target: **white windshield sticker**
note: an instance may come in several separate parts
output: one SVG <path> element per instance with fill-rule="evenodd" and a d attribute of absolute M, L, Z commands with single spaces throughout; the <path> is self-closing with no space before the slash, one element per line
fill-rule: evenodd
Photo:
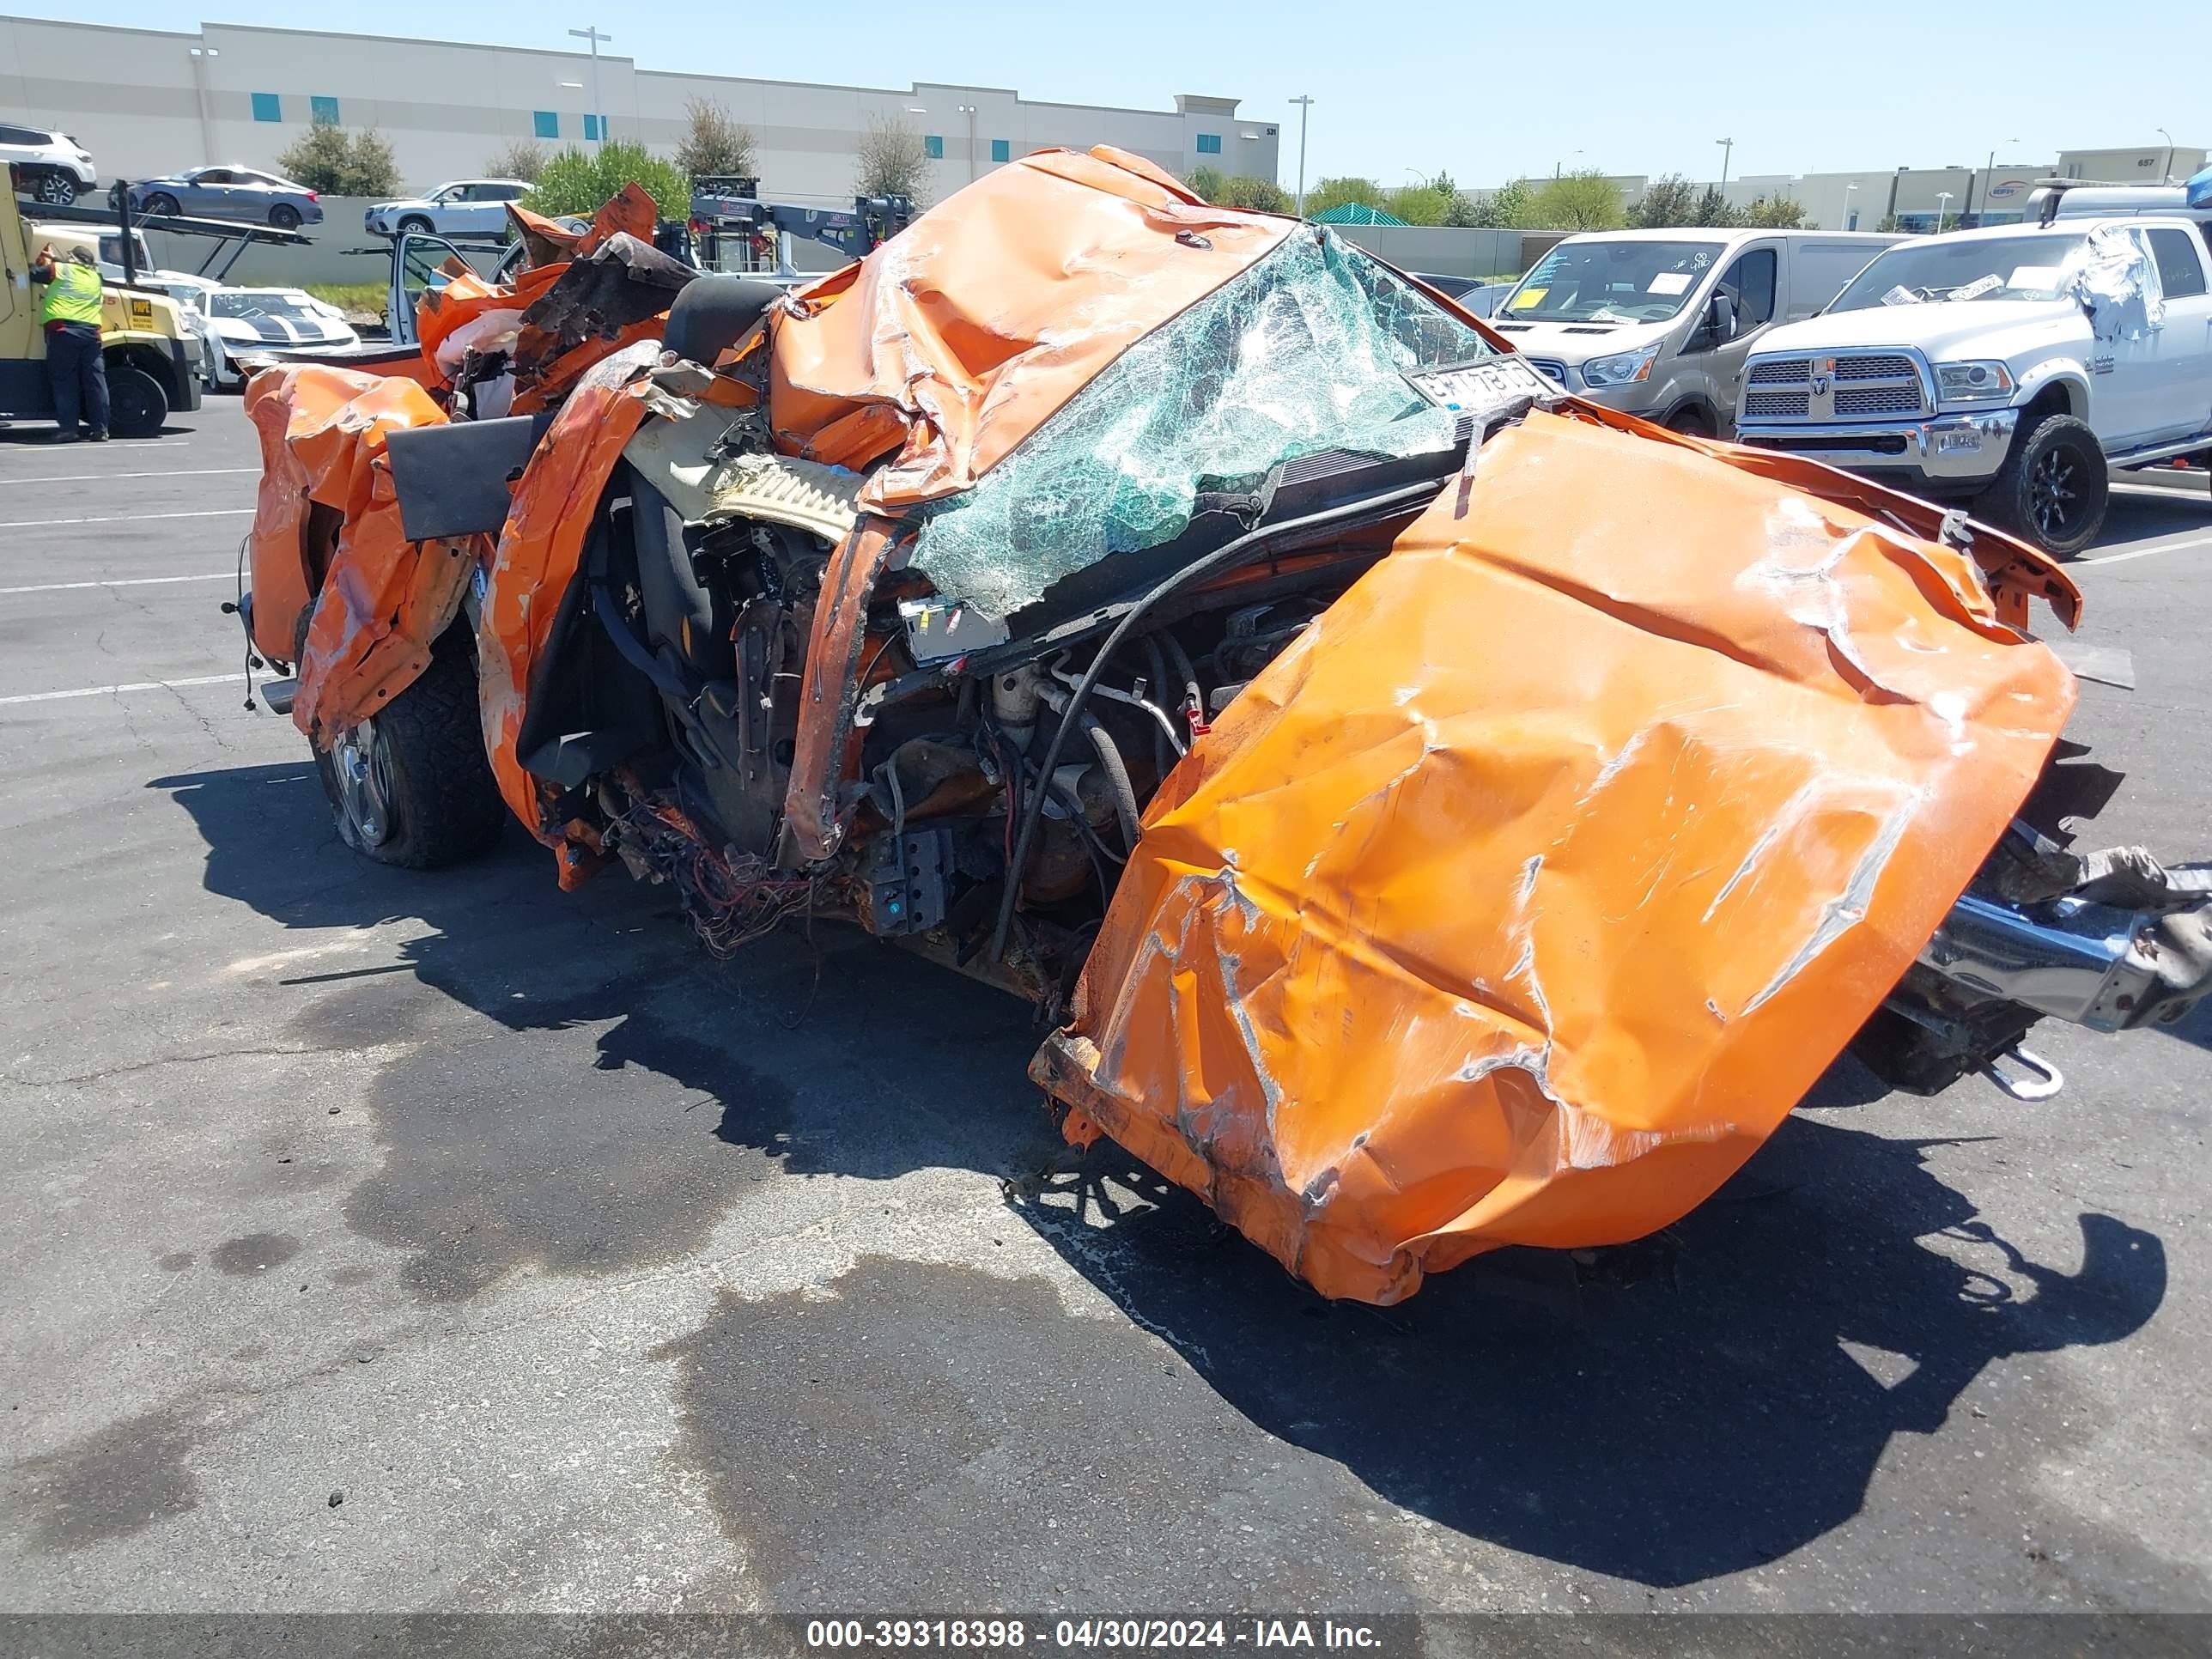
<path fill-rule="evenodd" d="M 1890 306 L 1920 303 L 1919 295 L 1901 284 L 1893 287 L 1881 295 L 1881 304 Z"/>
<path fill-rule="evenodd" d="M 1662 272 L 1655 276 L 1650 284 L 1650 293 L 1661 295 L 1679 295 L 1687 289 L 1692 281 L 1692 274 L 1687 272 Z"/>
<path fill-rule="evenodd" d="M 2059 286 L 2062 268 L 2055 265 L 2022 265 L 2014 270 L 2005 285 L 2015 290 L 2049 291 Z"/>
<path fill-rule="evenodd" d="M 1998 275 L 1991 272 L 1953 291 L 1950 298 L 1954 301 L 1970 301 L 2006 285 Z"/>

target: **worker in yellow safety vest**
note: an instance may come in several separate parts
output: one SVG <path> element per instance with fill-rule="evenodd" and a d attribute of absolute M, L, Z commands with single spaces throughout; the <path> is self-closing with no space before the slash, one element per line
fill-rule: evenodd
<path fill-rule="evenodd" d="M 31 265 L 30 280 L 43 286 L 40 318 L 44 330 L 47 367 L 60 441 L 105 441 L 108 439 L 109 398 L 101 349 L 102 280 L 94 258 L 85 248 L 72 248 L 66 259 L 58 259 L 51 245 L 41 247 Z"/>

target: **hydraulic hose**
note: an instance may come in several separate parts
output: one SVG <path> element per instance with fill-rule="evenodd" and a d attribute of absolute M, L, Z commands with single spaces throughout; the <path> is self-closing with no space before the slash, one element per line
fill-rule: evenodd
<path fill-rule="evenodd" d="M 1065 720 L 1072 717 L 1079 722 L 1097 756 L 1100 767 L 1113 793 L 1116 814 L 1123 835 L 1125 849 L 1133 850 L 1140 832 L 1140 811 L 1125 762 L 1111 735 L 1089 710 L 1070 714 L 1071 697 L 1055 689 L 1044 691 L 1044 699 Z"/>
<path fill-rule="evenodd" d="M 1193 742 L 1200 735 L 1206 720 L 1202 691 L 1194 666 L 1181 644 L 1171 633 L 1163 629 L 1158 635 L 1176 672 L 1182 683 L 1185 720 Z"/>
<path fill-rule="evenodd" d="M 1079 715 L 1109 659 L 1154 605 L 1182 588 L 1234 564 L 1256 548 L 1286 537 L 1358 520 L 1388 516 L 1397 509 L 1419 505 L 1438 495 L 1439 483 L 1431 478 L 1247 532 L 1167 577 L 1133 603 L 1103 641 L 1068 700 L 1068 712 L 1059 721 L 1045 756 L 1041 775 L 1051 778 L 1074 716 Z M 1020 873 L 1026 866 L 1046 791 L 1041 787 L 1033 798 L 1022 801 L 1018 830 L 1015 838 L 992 941 L 992 957 L 1003 960 L 1020 884 Z"/>

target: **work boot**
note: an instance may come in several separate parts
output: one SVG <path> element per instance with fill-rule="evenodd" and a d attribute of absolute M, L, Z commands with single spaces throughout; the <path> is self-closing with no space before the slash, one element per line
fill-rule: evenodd
<path fill-rule="evenodd" d="M 108 441 L 110 434 L 105 428 L 94 428 L 87 434 L 87 441 L 96 443 Z"/>
<path fill-rule="evenodd" d="M 73 443 L 80 441 L 80 434 L 74 430 L 57 431 L 51 441 L 58 443 Z"/>

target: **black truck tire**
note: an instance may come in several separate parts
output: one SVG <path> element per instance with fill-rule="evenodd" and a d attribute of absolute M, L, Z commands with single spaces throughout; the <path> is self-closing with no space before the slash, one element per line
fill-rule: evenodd
<path fill-rule="evenodd" d="M 2022 536 L 2057 558 L 2070 558 L 2090 545 L 2102 527 L 2109 501 L 2108 465 L 2098 439 L 2087 423 L 2070 415 L 2055 412 L 2020 430 L 1995 480 L 1977 503 L 1982 516 Z"/>
<path fill-rule="evenodd" d="M 286 230 L 297 230 L 302 222 L 301 214 L 298 209 L 288 204 L 279 204 L 271 207 L 268 216 L 270 227 Z"/>
<path fill-rule="evenodd" d="M 142 368 L 111 362 L 105 367 L 109 394 L 109 430 L 116 436 L 132 438 L 152 436 L 160 432 L 169 411 L 168 400 L 159 380 Z"/>
<path fill-rule="evenodd" d="M 487 852 L 499 839 L 507 813 L 483 747 L 474 660 L 464 630 L 452 628 L 434 645 L 430 665 L 385 707 L 316 756 L 318 771 L 341 839 L 375 862 L 425 870 L 460 862 Z"/>

